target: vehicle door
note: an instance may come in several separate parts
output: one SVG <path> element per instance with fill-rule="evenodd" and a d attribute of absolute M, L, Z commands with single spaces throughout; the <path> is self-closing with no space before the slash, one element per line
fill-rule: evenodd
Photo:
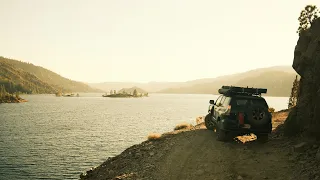
<path fill-rule="evenodd" d="M 230 105 L 231 98 L 227 96 L 224 96 L 226 97 L 222 100 L 224 101 L 221 101 L 220 115 L 222 114 L 226 114 L 228 111 L 230 114 L 230 109 L 229 105 Z"/>
<path fill-rule="evenodd" d="M 223 108 L 223 101 L 225 100 L 225 96 L 222 95 L 220 99 L 220 97 L 218 98 L 216 104 L 215 102 L 214 111 L 214 118 L 217 120 L 221 113 L 221 109 Z"/>
<path fill-rule="evenodd" d="M 216 104 L 219 104 L 217 102 L 221 101 L 222 95 L 220 95 L 214 102 L 214 104 L 210 107 L 209 105 L 210 112 L 212 117 L 216 117 L 213 115 L 217 114 L 215 112 L 216 108 L 215 110 Z"/>

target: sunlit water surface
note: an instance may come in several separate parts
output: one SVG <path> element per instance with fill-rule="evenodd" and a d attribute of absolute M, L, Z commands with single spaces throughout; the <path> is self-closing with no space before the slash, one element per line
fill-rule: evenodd
<path fill-rule="evenodd" d="M 212 95 L 186 95 L 152 94 L 147 98 L 130 98 L 126 99 L 116 98 L 104 98 L 99 94 L 80 94 L 82 97 L 56 97 L 52 95 L 30 95 L 22 96 L 30 102 L 17 104 L 0 104 L 0 179 L 8 180 L 15 179 L 79 179 L 80 173 L 100 164 L 109 157 L 117 155 L 130 146 L 145 140 L 148 134 L 153 132 L 160 133 L 171 131 L 176 124 L 183 122 L 195 124 L 195 117 L 206 114 L 209 100 L 218 98 Z M 285 109 L 289 98 L 266 97 L 268 104 L 278 110 Z"/>

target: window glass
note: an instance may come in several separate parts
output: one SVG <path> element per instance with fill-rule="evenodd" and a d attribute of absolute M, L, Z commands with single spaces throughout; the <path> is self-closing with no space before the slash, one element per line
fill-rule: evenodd
<path fill-rule="evenodd" d="M 243 106 L 247 104 L 248 100 L 244 99 L 238 99 L 237 98 L 236 103 L 238 106 Z"/>
<path fill-rule="evenodd" d="M 220 95 L 215 102 L 215 103 L 217 106 L 220 102 L 223 96 L 221 95 Z"/>
<path fill-rule="evenodd" d="M 216 105 L 218 106 L 222 106 L 224 101 L 226 97 L 224 96 L 222 96 L 221 101 Z"/>
<path fill-rule="evenodd" d="M 231 98 L 230 97 L 226 97 L 223 103 L 223 106 L 226 107 L 229 105 Z"/>
<path fill-rule="evenodd" d="M 250 101 L 251 105 L 262 105 L 266 107 L 268 107 L 268 106 L 265 100 L 263 99 L 253 99 L 252 101 L 251 99 L 251 103 Z"/>
<path fill-rule="evenodd" d="M 266 107 L 268 107 L 266 101 L 263 99 L 244 99 L 240 98 L 242 99 L 233 99 L 232 101 L 232 105 L 241 106 L 245 106 L 258 105 L 262 105 Z"/>

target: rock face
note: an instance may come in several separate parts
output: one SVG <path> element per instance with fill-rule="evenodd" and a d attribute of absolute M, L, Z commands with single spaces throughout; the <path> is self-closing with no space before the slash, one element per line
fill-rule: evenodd
<path fill-rule="evenodd" d="M 316 158 L 319 162 L 320 160 L 320 148 L 319 148 L 316 155 Z"/>
<path fill-rule="evenodd" d="M 311 28 L 301 33 L 294 52 L 294 60 L 292 66 L 297 73 L 301 76 L 299 93 L 298 102 L 297 102 L 295 119 L 299 125 L 301 130 L 309 135 L 320 138 L 320 18 L 319 18 L 313 22 Z"/>

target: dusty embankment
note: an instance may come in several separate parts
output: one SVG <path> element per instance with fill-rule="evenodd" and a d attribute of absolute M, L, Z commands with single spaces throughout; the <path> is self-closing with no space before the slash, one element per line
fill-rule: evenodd
<path fill-rule="evenodd" d="M 302 138 L 288 139 L 281 136 L 281 132 L 274 133 L 269 142 L 262 144 L 255 141 L 244 143 L 239 141 L 225 142 L 220 142 L 215 139 L 215 133 L 204 128 L 203 124 L 195 127 L 180 130 L 165 134 L 156 140 L 149 140 L 129 148 L 116 157 L 110 158 L 100 166 L 92 170 L 88 171 L 86 176 L 81 175 L 81 179 L 140 179 L 153 180 L 207 179 L 214 180 L 255 179 L 259 180 L 264 179 L 282 179 L 286 180 L 291 179 L 299 180 L 310 179 L 320 179 L 320 169 L 319 162 L 316 158 L 317 149 L 319 148 L 319 144 L 312 142 L 308 142 Z M 281 117 L 276 114 L 273 118 L 278 119 Z"/>

